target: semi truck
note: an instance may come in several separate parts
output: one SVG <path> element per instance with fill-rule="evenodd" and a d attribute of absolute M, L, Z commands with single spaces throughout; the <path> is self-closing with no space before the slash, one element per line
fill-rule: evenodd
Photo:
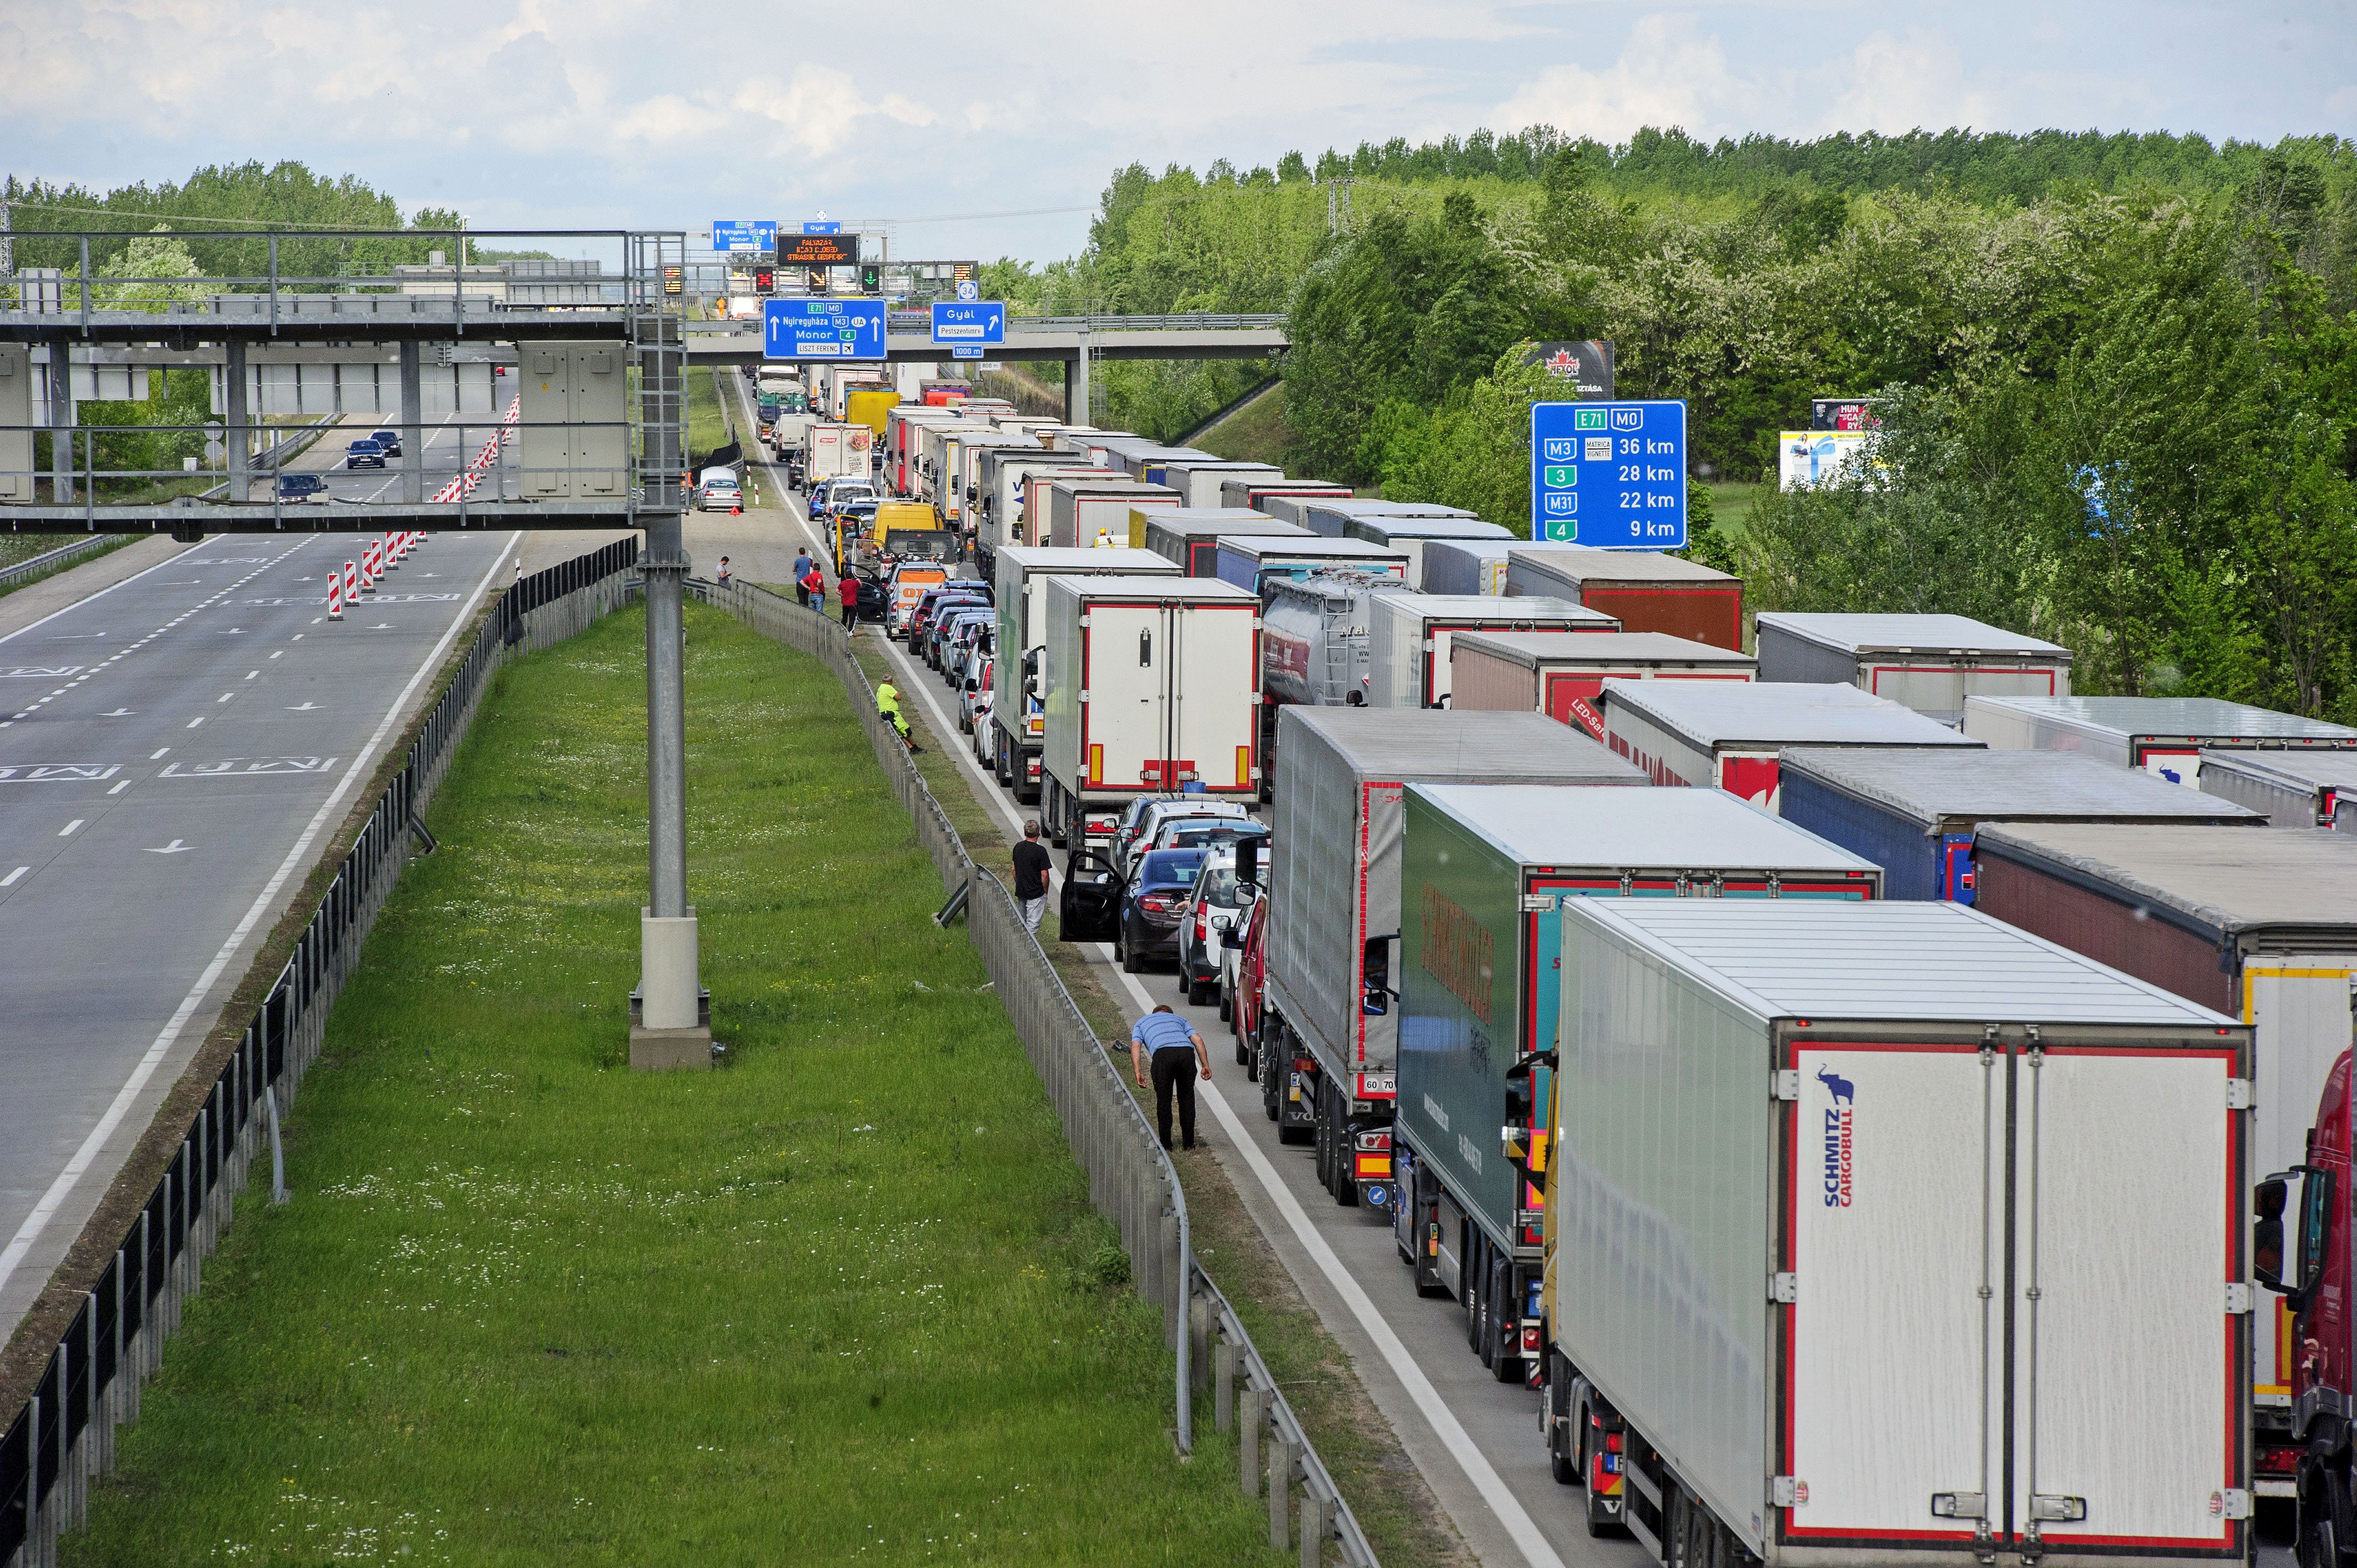
<path fill-rule="evenodd" d="M 2250 1132 L 2250 1158 L 2260 1172 L 2282 1171 L 2304 1162 L 2309 1117 L 2334 1062 L 2350 1045 L 2352 979 L 2357 976 L 2357 840 L 2325 830 L 2255 831 L 2248 827 L 2010 822 L 1983 825 L 1973 850 L 1980 907 L 1985 912 L 2207 1007 L 2233 1015 L 2252 1030 L 2256 1098 Z M 2298 1355 L 2290 1310 L 2271 1301 L 2253 1334 L 2256 1495 L 2292 1498 L 2298 1444 L 2290 1367 Z"/>
<path fill-rule="evenodd" d="M 2214 750 L 2322 751 L 2357 749 L 2357 728 L 2212 698 L 1969 696 L 1964 704 L 1964 733 L 1996 748 L 2071 750 L 2155 773 L 2173 783 L 2199 789 L 2203 753 Z"/>
<path fill-rule="evenodd" d="M 1305 535 L 1231 536 L 1221 539 L 1218 554 L 1218 577 L 1258 595 L 1274 577 L 1302 578 L 1322 571 L 1350 570 L 1394 578 L 1404 586 L 1407 564 L 1405 553 L 1356 541 Z"/>
<path fill-rule="evenodd" d="M 2212 750 L 2205 750 L 2201 757 L 2200 787 L 2204 792 L 2264 812 L 2274 826 L 2291 828 L 2316 826 L 2357 832 L 2357 752 Z"/>
<path fill-rule="evenodd" d="M 1607 744 L 1663 785 L 1715 785 L 1773 811 L 1778 801 L 1780 752 L 1787 746 L 1910 746 L 1976 749 L 1983 744 L 1900 705 L 1846 685 L 1788 683 L 1609 680 L 1601 690 Z"/>
<path fill-rule="evenodd" d="M 1499 525 L 1474 518 L 1390 517 L 1357 517 L 1351 521 L 1347 536 L 1401 550 L 1409 556 L 1408 582 L 1412 587 L 1431 592 L 1425 580 L 1426 551 L 1430 543 L 1445 541 L 1470 541 L 1501 546 L 1511 543 L 1515 536 Z"/>
<path fill-rule="evenodd" d="M 1464 1314 L 1469 1347 L 1500 1382 L 1540 1381 L 1540 1305 L 1549 1074 L 1557 1052 L 1560 957 L 1568 909 L 1594 900 L 1867 900 L 1878 893 L 1878 867 L 1718 790 L 1409 784 L 1405 790 L 1400 913 L 1400 1016 L 1394 1155 L 1394 1240 L 1419 1291 L 1453 1297 Z M 1557 725 L 1566 740 L 1594 744 Z"/>
<path fill-rule="evenodd" d="M 2182 789 L 2146 774 L 2067 753 L 1988 750 L 1792 746 L 1780 754 L 1780 815 L 1873 860 L 1886 868 L 1886 897 L 1976 903 L 1973 858 L 1974 835 L 1985 825 L 2011 822 L 2125 822 L 2265 827 L 2266 817 L 2221 799 Z"/>
<path fill-rule="evenodd" d="M 1035 452 L 993 450 L 984 453 L 982 512 L 977 530 L 978 541 L 985 555 L 1005 545 L 1023 545 L 1034 543 L 1027 524 L 1029 479 L 1043 475 L 1082 473 L 1112 478 L 1110 471 L 1092 467 L 1084 453 L 1042 451 Z"/>
<path fill-rule="evenodd" d="M 1462 632 L 1551 632 L 1607 635 L 1620 631 L 1619 622 L 1608 615 L 1562 600 L 1525 597 L 1510 601 L 1483 596 L 1449 596 L 1389 591 L 1376 595 L 1370 607 L 1369 637 L 1370 682 L 1365 699 L 1372 705 L 1394 708 L 1448 707 L 1452 691 L 1452 639 Z"/>
<path fill-rule="evenodd" d="M 1257 535 L 1308 537 L 1307 531 L 1246 509 L 1132 509 L 1129 542 L 1132 546 L 1152 550 L 1177 563 L 1187 575 L 1216 576 L 1220 539 Z"/>
<path fill-rule="evenodd" d="M 1411 782 L 1641 787 L 1642 775 L 1588 739 L 1533 714 L 1458 714 L 1443 711 L 1392 712 L 1361 708 L 1290 706 L 1282 711 L 1267 887 L 1270 900 L 1261 937 L 1261 1000 L 1254 1032 L 1238 1036 L 1283 1141 L 1314 1140 L 1319 1183 L 1339 1203 L 1388 1208 L 1391 1191 L 1391 1128 L 1398 1087 L 1398 942 L 1403 922 L 1401 855 L 1405 791 Z M 1566 793 L 1552 799 L 1574 808 L 1580 796 Z"/>
<path fill-rule="evenodd" d="M 1149 481 L 1167 484 L 1181 492 L 1186 506 L 1198 509 L 1224 507 L 1222 489 L 1229 481 L 1274 483 L 1284 481 L 1283 469 L 1267 464 L 1205 457 L 1150 459 L 1139 476 Z"/>
<path fill-rule="evenodd" d="M 1177 490 L 1132 479 L 1082 479 L 1075 478 L 1049 479 L 1039 487 L 1045 501 L 1044 542 L 1060 547 L 1091 547 L 1101 536 L 1117 545 L 1125 545 L 1130 534 L 1129 513 L 1135 507 L 1176 509 L 1180 503 Z"/>
<path fill-rule="evenodd" d="M 1437 503 L 1394 501 L 1373 498 L 1355 497 L 1344 499 L 1308 499 L 1298 503 L 1299 521 L 1316 532 L 1334 538 L 1355 537 L 1353 524 L 1364 519 L 1480 521 L 1475 512 Z"/>
<path fill-rule="evenodd" d="M 1350 487 L 1316 480 L 1278 478 L 1264 480 L 1249 477 L 1231 475 L 1222 478 L 1218 505 L 1262 510 L 1283 521 L 1298 523 L 1298 518 L 1263 502 L 1277 499 L 1285 499 L 1289 509 L 1299 502 L 1319 499 L 1345 499 L 1352 494 Z"/>
<path fill-rule="evenodd" d="M 993 688 L 994 772 L 999 782 L 1026 805 L 1039 800 L 1046 730 L 1040 676 L 1046 646 L 1044 585 L 1051 575 L 1139 577 L 1176 575 L 1176 568 L 1159 557 L 1132 550 L 1072 550 L 1037 546 L 1006 546 L 996 553 L 992 578 L 997 618 L 996 648 L 1001 669 L 1009 678 L 996 682 Z"/>
<path fill-rule="evenodd" d="M 1599 698 L 1604 681 L 1644 679 L 1752 681 L 1757 664 L 1748 656 L 1665 634 L 1625 631 L 1571 635 L 1557 631 L 1482 631 L 1459 632 L 1450 639 L 1451 702 L 1455 707 L 1496 711 L 1538 711 L 1603 741 L 1606 736 Z"/>
<path fill-rule="evenodd" d="M 869 453 L 873 435 L 866 426 L 829 422 L 814 422 L 808 427 L 802 477 L 805 487 L 834 478 L 868 478 L 870 472 Z"/>
<path fill-rule="evenodd" d="M 1037 673 L 1018 680 L 1043 701 L 1042 822 L 1056 844 L 1075 849 L 1067 879 L 1113 869 L 1104 854 L 1124 807 L 1141 795 L 1194 793 L 1248 801 L 1260 794 L 1258 637 L 1260 599 L 1226 583 L 1165 573 L 1153 575 L 1082 576 L 1049 575 L 1043 585 L 1044 652 Z"/>
<path fill-rule="evenodd" d="M 1755 618 L 1755 647 L 1762 682 L 1840 682 L 1885 697 L 1948 724 L 1959 724 L 1967 695 L 2069 695 L 2072 655 L 2068 649 L 1959 616 L 1938 614 L 1864 614 L 1762 612 Z"/>
<path fill-rule="evenodd" d="M 1536 595 L 1563 597 L 1617 616 L 1626 630 L 1659 632 L 1701 641 L 1738 652 L 1743 651 L 1743 584 L 1739 578 L 1681 558 L 1652 552 L 1593 549 L 1556 544 L 1511 548 L 1503 590 L 1508 596 Z"/>
<path fill-rule="evenodd" d="M 2254 1549 L 2247 1437 L 2249 1029 L 2226 1017 L 1953 904 L 1594 900 L 1566 912 L 1559 950 L 1563 1036 L 1553 1064 L 1541 1316 L 1544 1427 L 1556 1479 L 1585 1487 L 1590 1531 L 1625 1530 L 1665 1566 L 1759 1563 L 1765 1568 L 1969 1568 L 2045 1560 L 2115 1567 L 2239 1563 Z"/>

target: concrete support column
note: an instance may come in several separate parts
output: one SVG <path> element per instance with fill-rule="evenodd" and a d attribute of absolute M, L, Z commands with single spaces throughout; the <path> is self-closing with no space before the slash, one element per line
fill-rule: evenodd
<path fill-rule="evenodd" d="M 412 339 L 398 345 L 398 365 L 400 382 L 400 433 L 404 449 L 403 499 L 409 503 L 421 503 L 425 499 L 425 443 L 422 424 L 422 392 L 419 344 Z"/>
<path fill-rule="evenodd" d="M 224 450 L 228 477 L 229 499 L 233 504 L 249 501 L 250 441 L 246 345 L 233 338 L 225 344 L 225 414 Z"/>
<path fill-rule="evenodd" d="M 687 566 L 680 519 L 675 514 L 649 521 L 642 571 L 646 585 L 649 746 L 651 908 L 656 918 L 678 918 L 685 910 L 683 606 L 683 586 Z"/>
<path fill-rule="evenodd" d="M 48 378 L 49 422 L 52 433 L 51 459 L 53 501 L 60 505 L 74 500 L 76 464 L 73 434 L 76 423 L 71 392 L 70 358 L 68 345 L 63 340 L 53 340 L 48 346 Z"/>
<path fill-rule="evenodd" d="M 1079 349 L 1067 377 L 1065 424 L 1090 424 L 1091 404 L 1089 333 L 1083 328 L 1079 335 Z"/>

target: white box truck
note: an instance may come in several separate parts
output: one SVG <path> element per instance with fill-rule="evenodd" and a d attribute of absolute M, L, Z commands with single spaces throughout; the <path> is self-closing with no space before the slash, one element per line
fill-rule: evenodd
<path fill-rule="evenodd" d="M 1729 903 L 1585 899 L 1564 914 L 1547 1187 L 1544 1424 L 1557 1479 L 1587 1484 L 1590 1529 L 1621 1525 L 1663 1563 L 1867 1568 L 1904 1562 L 1952 1568 L 2044 1561 L 2122 1567 L 2242 1562 L 2250 1550 L 2248 1180 L 2250 1031 L 2237 1022 L 1952 903 Z"/>
<path fill-rule="evenodd" d="M 827 422 L 814 422 L 809 426 L 803 479 L 806 487 L 831 478 L 870 478 L 869 452 L 874 433 L 866 426 Z"/>
<path fill-rule="evenodd" d="M 1620 630 L 1617 618 L 1567 601 L 1537 597 L 1508 599 L 1480 596 L 1442 596 L 1420 593 L 1383 592 L 1371 601 L 1369 635 L 1370 684 L 1365 700 L 1372 705 L 1394 708 L 1448 707 L 1452 690 L 1451 641 L 1457 632 L 1574 632 L 1609 634 Z"/>
<path fill-rule="evenodd" d="M 1045 650 L 1039 678 L 1043 705 L 1043 823 L 1059 847 L 1071 843 L 1077 858 L 1108 846 L 1123 807 L 1141 795 L 1195 793 L 1249 801 L 1260 793 L 1258 639 L 1259 596 L 1214 580 L 1175 575 L 1050 576 L 1044 583 Z M 1093 871 L 1114 870 L 1102 855 Z M 1068 881 L 1082 874 L 1068 861 Z"/>
<path fill-rule="evenodd" d="M 1044 585 L 1051 575 L 1143 577 L 1179 575 L 1177 565 L 1151 553 L 1130 549 L 1071 550 L 1036 546 L 1006 546 L 996 552 L 992 581 L 997 618 L 996 645 L 998 673 L 993 687 L 993 765 L 998 782 L 1027 805 L 1040 799 L 1045 726 L 1041 670 L 1045 650 Z"/>

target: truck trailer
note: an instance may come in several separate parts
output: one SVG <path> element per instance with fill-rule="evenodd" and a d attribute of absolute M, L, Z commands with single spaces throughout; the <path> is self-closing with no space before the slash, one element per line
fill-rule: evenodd
<path fill-rule="evenodd" d="M 2227 701 L 2211 698 L 1970 696 L 1964 705 L 1964 733 L 1996 748 L 2075 751 L 2122 766 L 2140 768 L 2190 788 L 2198 788 L 2204 750 L 2278 750 L 2289 752 L 2357 749 L 2357 729 Z"/>
<path fill-rule="evenodd" d="M 1347 486 L 1306 479 L 1263 479 L 1230 475 L 1221 480 L 1219 506 L 1242 507 L 1262 510 L 1283 521 L 1298 523 L 1300 519 L 1262 503 L 1267 500 L 1283 498 L 1289 507 L 1310 499 L 1348 498 L 1354 492 Z"/>
<path fill-rule="evenodd" d="M 2255 1105 L 2249 1156 L 2259 1174 L 2302 1165 L 2310 1114 L 2333 1064 L 2351 1043 L 2351 984 L 2357 972 L 2357 840 L 2319 829 L 2265 832 L 2240 827 L 2005 823 L 1983 826 L 1974 850 L 1982 910 L 2202 1005 L 2233 1015 L 2254 1032 Z M 2291 1380 L 2293 1313 L 2270 1299 L 2253 1335 L 2256 1495 L 2291 1498 L 2297 1458 Z"/>
<path fill-rule="evenodd" d="M 1483 596 L 1452 596 L 1388 591 L 1376 595 L 1371 605 L 1369 629 L 1370 682 L 1365 699 L 1372 705 L 1394 708 L 1431 708 L 1450 706 L 1452 688 L 1452 639 L 1463 633 L 1548 631 L 1586 635 L 1610 634 L 1621 629 L 1613 617 L 1566 601 L 1531 597 L 1509 600 Z"/>
<path fill-rule="evenodd" d="M 1187 575 L 1217 576 L 1218 544 L 1222 536 L 1268 535 L 1307 537 L 1307 532 L 1247 509 L 1209 508 L 1155 509 L 1133 508 L 1128 542 L 1134 547 L 1152 550 L 1177 563 Z"/>
<path fill-rule="evenodd" d="M 1626 630 L 1659 632 L 1708 643 L 1736 652 L 1743 651 L 1743 581 L 1696 563 L 1653 552 L 1594 549 L 1558 545 L 1520 545 L 1510 549 L 1504 592 L 1509 596 L 1535 595 L 1562 597 L 1618 616 Z"/>
<path fill-rule="evenodd" d="M 1464 1311 L 1469 1345 L 1499 1381 L 1537 1384 L 1549 1070 L 1557 1051 L 1560 956 L 1567 909 L 1593 900 L 1863 900 L 1876 897 L 1881 874 L 1872 864 L 1720 791 L 1414 784 L 1406 787 L 1400 902 L 1402 999 L 1397 1072 L 1394 1239 L 1420 1292 L 1451 1295 Z"/>
<path fill-rule="evenodd" d="M 1186 506 L 1198 509 L 1222 507 L 1222 486 L 1231 478 L 1267 483 L 1283 481 L 1283 469 L 1267 464 L 1222 459 L 1207 456 L 1148 459 L 1138 476 L 1151 482 L 1167 484 L 1181 492 Z"/>
<path fill-rule="evenodd" d="M 1303 578 L 1318 572 L 1340 569 L 1363 572 L 1395 578 L 1405 586 L 1407 561 L 1405 553 L 1356 541 L 1310 535 L 1265 535 L 1223 537 L 1219 545 L 1219 579 L 1259 595 L 1272 577 Z"/>
<path fill-rule="evenodd" d="M 1979 749 L 1983 744 L 1886 699 L 1872 697 L 1848 685 L 1789 683 L 1610 680 L 1601 690 L 1608 745 L 1664 785 L 1716 785 L 1774 811 L 1778 803 L 1780 753 L 1787 746 L 1902 746 Z"/>
<path fill-rule="evenodd" d="M 1025 805 L 1038 801 L 1042 786 L 1042 752 L 1045 742 L 1045 709 L 1040 678 L 1046 646 L 1044 585 L 1051 575 L 1156 577 L 1177 575 L 1176 568 L 1163 559 L 1128 549 L 1075 550 L 1037 546 L 1004 546 L 996 552 L 991 581 L 997 617 L 996 650 L 1001 677 L 993 682 L 993 770 L 999 783 Z"/>
<path fill-rule="evenodd" d="M 1763 612 L 1755 617 L 1755 645 L 1762 682 L 1845 682 L 1950 724 L 1959 723 L 1968 695 L 2069 695 L 2072 656 L 2068 649 L 1959 616 L 1934 614 L 1859 614 Z"/>
<path fill-rule="evenodd" d="M 1721 680 L 1749 682 L 1755 678 L 1755 661 L 1747 656 L 1684 639 L 1647 632 L 1469 631 L 1457 634 L 1449 644 L 1452 706 L 1493 711 L 1539 711 L 1602 742 L 1607 736 L 1598 697 L 1606 679 Z"/>
<path fill-rule="evenodd" d="M 2137 772 L 2068 753 L 1803 746 L 1788 747 L 1780 756 L 1779 814 L 1884 866 L 1888 897 L 1976 903 L 1973 855 L 1975 832 L 1986 825 L 2011 822 L 2125 822 L 2265 827 L 2264 815 Z"/>
<path fill-rule="evenodd" d="M 1430 544 L 1445 541 L 1471 541 L 1505 547 L 1515 537 L 1501 526 L 1475 518 L 1443 517 L 1363 517 L 1351 519 L 1347 536 L 1404 551 L 1409 557 L 1409 585 L 1421 591 L 1437 592 L 1426 585 L 1425 576 L 1426 552 Z"/>
<path fill-rule="evenodd" d="M 1397 1091 L 1403 820 L 1408 784 L 1545 785 L 1544 811 L 1577 812 L 1598 789 L 1552 792 L 1556 786 L 1642 787 L 1643 776 L 1592 741 L 1532 714 L 1479 714 L 1298 706 L 1283 710 L 1268 874 L 1269 906 L 1261 940 L 1264 969 L 1258 1032 L 1239 1041 L 1283 1141 L 1314 1140 L 1319 1184 L 1341 1204 L 1388 1208 L 1391 1190 L 1391 1126 Z"/>
<path fill-rule="evenodd" d="M 1189 792 L 1249 801 L 1260 795 L 1258 639 L 1260 598 L 1232 585 L 1166 572 L 1156 575 L 1081 576 L 1049 575 L 1044 585 L 1045 651 L 1036 681 L 1044 707 L 1042 822 L 1056 844 L 1092 854 L 1110 843 L 1122 809 L 1138 796 Z M 1068 862 L 1068 882 L 1085 869 Z"/>
<path fill-rule="evenodd" d="M 1116 545 L 1125 545 L 1130 535 L 1129 514 L 1134 507 L 1177 509 L 1180 503 L 1178 493 L 1171 488 L 1126 479 L 1085 480 L 1075 478 L 1051 479 L 1040 487 L 1046 500 L 1044 542 L 1055 547 L 1092 547 L 1101 536 Z"/>
<path fill-rule="evenodd" d="M 2274 826 L 2289 828 L 2323 827 L 2357 832 L 2357 752 L 2205 750 L 2201 757 L 2200 788 L 2202 791 L 2263 812 Z"/>
<path fill-rule="evenodd" d="M 1565 914 L 1560 951 L 1563 1036 L 1555 1064 L 1547 1182 L 1543 1423 L 1556 1478 L 1586 1487 L 1590 1530 L 1622 1527 L 1663 1564 L 1761 1563 L 1764 1568 L 1972 1568 L 2050 1561 L 2111 1568 L 2240 1562 L 2254 1547 L 2247 1440 L 2249 1029 L 2226 1017 L 1954 904 L 1930 902 L 1727 904 L 1595 899 Z"/>
<path fill-rule="evenodd" d="M 1299 521 L 1318 533 L 1335 538 L 1355 537 L 1354 523 L 1371 519 L 1479 521 L 1477 514 L 1466 510 L 1436 503 L 1393 501 L 1371 497 L 1331 499 L 1309 499 L 1301 503 Z"/>

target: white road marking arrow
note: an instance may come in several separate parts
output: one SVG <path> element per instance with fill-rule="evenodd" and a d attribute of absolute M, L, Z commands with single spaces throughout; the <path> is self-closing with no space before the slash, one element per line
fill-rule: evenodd
<path fill-rule="evenodd" d="M 305 703 L 286 709 L 285 711 L 294 711 L 297 712 L 316 710 L 319 705 L 307 700 Z"/>
<path fill-rule="evenodd" d="M 186 846 L 180 839 L 176 838 L 166 846 L 146 848 L 145 852 L 165 854 L 188 852 L 189 846 Z"/>
<path fill-rule="evenodd" d="M 135 711 L 122 708 L 103 714 L 98 716 L 133 716 Z"/>

